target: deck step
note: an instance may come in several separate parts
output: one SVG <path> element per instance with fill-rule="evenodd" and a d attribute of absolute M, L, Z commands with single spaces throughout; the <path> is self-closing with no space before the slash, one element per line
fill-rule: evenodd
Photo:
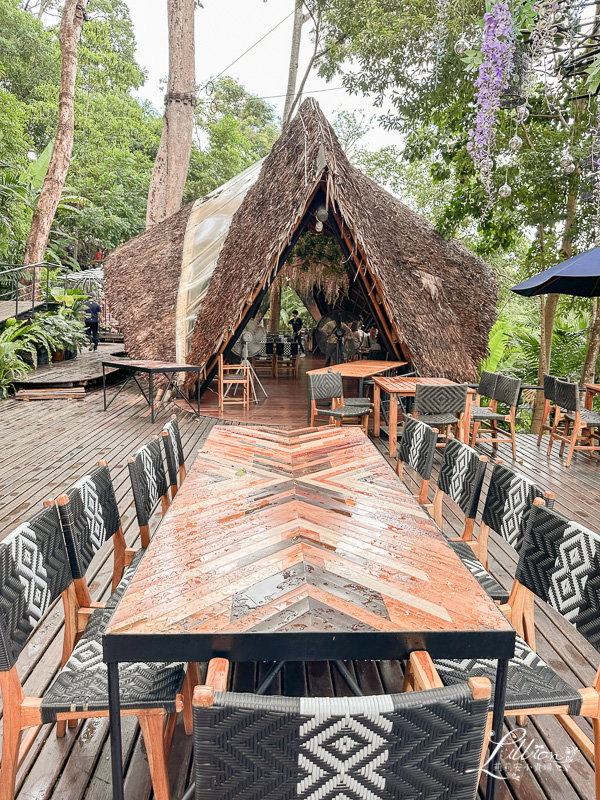
<path fill-rule="evenodd" d="M 14 399 L 24 401 L 40 400 L 71 399 L 79 400 L 84 399 L 86 392 L 86 387 L 71 387 L 69 388 L 28 389 L 21 389 L 16 392 Z"/>

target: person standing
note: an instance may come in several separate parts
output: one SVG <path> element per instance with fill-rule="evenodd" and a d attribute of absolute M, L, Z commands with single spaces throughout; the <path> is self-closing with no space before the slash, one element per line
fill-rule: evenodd
<path fill-rule="evenodd" d="M 101 307 L 95 298 L 91 297 L 85 302 L 85 317 L 84 321 L 87 335 L 90 341 L 89 351 L 97 351 L 98 345 L 99 315 L 101 311 Z"/>
<path fill-rule="evenodd" d="M 303 326 L 303 322 L 299 315 L 297 310 L 292 311 L 292 318 L 287 322 L 292 328 L 294 332 L 294 341 L 298 343 L 300 351 L 300 357 L 305 358 L 305 351 L 302 334 Z"/>

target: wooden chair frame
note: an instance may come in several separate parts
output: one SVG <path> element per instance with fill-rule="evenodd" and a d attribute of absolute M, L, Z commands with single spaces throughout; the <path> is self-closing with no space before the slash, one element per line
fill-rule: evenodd
<path fill-rule="evenodd" d="M 149 523 L 148 525 L 139 525 L 141 545 L 143 549 L 147 548 L 151 540 Z M 167 492 L 161 496 L 161 517 L 164 517 L 169 507 L 171 500 L 169 493 L 169 489 L 167 484 Z M 128 459 L 128 463 L 135 463 L 136 459 L 133 457 Z M 153 434 L 152 439 L 154 440 L 158 440 L 158 436 Z M 154 513 L 154 510 L 151 515 L 151 517 Z"/>
<path fill-rule="evenodd" d="M 430 483 L 430 479 L 421 478 L 418 495 L 413 495 L 420 505 L 428 506 L 428 492 Z M 396 460 L 395 471 L 398 476 L 402 481 L 405 463 L 398 458 Z M 439 429 L 433 427 L 432 431 L 437 435 L 439 435 Z"/>
<path fill-rule="evenodd" d="M 456 542 L 463 541 L 467 543 L 484 568 L 489 572 L 489 551 L 488 553 L 490 528 L 488 524 L 481 521 L 476 539 L 473 538 L 474 530 L 465 532 L 459 537 L 452 537 L 451 541 Z M 554 500 L 556 494 L 547 490 L 544 494 L 545 501 Z M 505 463 L 502 459 L 496 459 L 494 463 L 499 464 Z"/>
<path fill-rule="evenodd" d="M 464 443 L 464 435 L 463 433 L 465 412 L 460 412 L 457 423 L 442 425 L 438 428 L 438 439 L 443 440 L 436 443 L 436 448 L 444 448 L 447 440 L 450 438 L 455 438 Z M 415 419 L 419 419 L 419 413 L 413 409 L 410 413 Z M 399 408 L 399 417 L 401 418 L 403 413 L 402 408 Z"/>
<path fill-rule="evenodd" d="M 553 424 L 547 424 L 548 416 L 554 411 L 555 413 L 558 407 L 547 398 L 544 398 L 544 405 L 537 442 L 538 447 L 541 446 L 542 437 L 545 430 L 546 431 L 551 432 L 553 428 Z"/>
<path fill-rule="evenodd" d="M 348 420 L 356 420 L 355 424 L 359 424 L 364 432 L 368 434 L 369 413 L 360 415 L 346 416 L 343 420 L 340 418 L 329 417 L 327 424 L 334 425 L 339 428 L 342 424 Z M 317 401 L 311 398 L 310 413 L 310 427 L 314 427 L 318 418 L 317 409 Z M 340 397 L 331 399 L 331 408 L 333 410 L 344 405 L 344 398 L 342 394 Z"/>
<path fill-rule="evenodd" d="M 443 531 L 443 501 L 445 494 L 438 486 L 435 493 L 434 498 L 432 503 L 426 505 L 426 509 L 430 513 L 439 529 Z M 465 518 L 463 530 L 458 540 L 472 541 L 476 518 Z M 488 463 L 488 456 L 479 456 L 479 461 L 483 463 Z"/>
<path fill-rule="evenodd" d="M 505 716 L 516 716 L 518 725 L 524 725 L 528 716 L 543 715 L 555 716 L 568 733 L 584 755 L 594 764 L 595 774 L 595 800 L 600 800 L 600 665 L 591 686 L 578 689 L 582 703 L 579 716 L 591 718 L 594 740 L 590 740 L 569 714 L 568 705 L 505 710 Z M 535 623 L 534 619 L 535 599 L 532 591 L 515 579 L 507 603 L 499 606 L 519 636 L 535 651 Z M 426 689 L 443 685 L 432 659 L 426 651 L 416 651 L 411 654 L 405 673 L 406 689 Z M 534 505 L 544 505 L 545 501 L 540 498 L 535 498 Z"/>
<path fill-rule="evenodd" d="M 561 444 L 559 454 L 563 456 L 566 444 L 570 444 L 565 467 L 570 467 L 573 454 L 576 450 L 587 450 L 590 454 L 590 458 L 594 458 L 594 451 L 600 451 L 600 433 L 597 425 L 591 425 L 582 420 L 580 411 L 575 412 L 573 421 L 566 419 L 562 411 L 557 405 L 555 409 L 554 421 L 551 431 L 547 454 L 550 455 L 555 440 L 559 440 Z M 564 425 L 561 434 L 558 425 L 564 419 Z M 576 444 L 581 441 L 588 444 Z M 598 444 L 594 444 L 594 440 L 598 440 Z"/>
<path fill-rule="evenodd" d="M 225 405 L 243 405 L 246 410 L 249 410 L 250 396 L 250 374 L 248 366 L 244 364 L 225 364 L 223 354 L 219 354 L 218 361 L 218 407 L 220 412 L 224 412 Z M 231 386 L 242 387 L 242 398 L 239 399 L 235 396 L 231 398 L 225 396 L 226 388 Z"/>
<path fill-rule="evenodd" d="M 284 355 L 279 356 L 274 352 L 273 359 L 273 377 L 278 378 L 280 372 L 287 372 L 291 373 L 293 378 L 297 378 L 299 373 L 299 363 L 300 353 L 299 349 L 295 356 L 292 355 L 288 356 Z"/>
<path fill-rule="evenodd" d="M 172 485 L 172 483 L 170 487 L 171 491 L 171 500 L 173 500 L 178 492 L 178 488 L 180 487 L 187 474 L 187 471 L 184 463 L 180 464 L 178 472 L 179 474 L 179 484 Z M 161 436 L 165 437 L 169 437 L 169 432 L 165 430 L 161 431 Z M 171 417 L 171 419 L 177 419 L 177 417 L 174 413 Z"/>
<path fill-rule="evenodd" d="M 0 766 L 0 800 L 14 800 L 17 773 L 43 725 L 41 709 L 43 698 L 26 696 L 19 677 L 16 664 L 9 671 L 0 671 L 0 694 L 2 698 L 3 716 L 2 760 Z M 176 713 L 169 714 L 162 708 L 122 710 L 121 715 L 138 717 L 147 752 L 154 794 L 157 800 L 171 800 L 167 766 L 167 756 L 177 720 L 177 713 L 184 709 L 184 694 L 179 694 L 176 701 Z M 95 603 L 90 600 L 86 607 L 79 600 L 77 588 L 74 581 L 62 594 L 65 621 L 61 665 L 65 665 L 84 630 L 94 610 L 105 607 L 105 603 Z M 67 726 L 75 727 L 80 719 L 97 718 L 107 718 L 110 712 L 105 710 L 62 712 L 57 713 L 56 734 L 58 738 L 64 737 Z M 43 505 L 48 508 L 54 506 L 54 500 L 48 498 Z M 187 717 L 191 717 L 191 705 L 188 701 L 190 709 Z M 28 731 L 23 739 L 23 731 Z M 88 598 L 87 582 L 85 588 Z"/>
<path fill-rule="evenodd" d="M 472 431 L 470 441 L 470 446 L 473 447 L 477 444 L 491 443 L 496 450 L 498 444 L 511 442 L 512 447 L 513 459 L 516 459 L 516 406 L 511 406 L 509 414 L 504 416 L 504 421 L 509 423 L 510 429 L 509 435 L 500 435 L 504 433 L 498 426 L 498 420 L 472 420 Z M 489 407 L 492 412 L 497 413 L 498 400 L 491 399 Z M 484 435 L 487 431 L 491 431 L 493 435 L 487 438 L 479 435 L 480 429 Z M 480 395 L 476 395 L 475 402 L 475 406 L 480 406 Z"/>

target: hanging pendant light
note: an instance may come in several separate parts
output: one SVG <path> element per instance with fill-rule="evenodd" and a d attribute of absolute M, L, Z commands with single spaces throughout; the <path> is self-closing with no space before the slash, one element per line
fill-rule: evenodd
<path fill-rule="evenodd" d="M 530 114 L 528 107 L 524 105 L 517 108 L 516 115 L 517 122 L 524 123 L 528 119 Z"/>
<path fill-rule="evenodd" d="M 455 53 L 460 57 L 464 56 L 470 48 L 470 44 L 462 35 L 461 38 L 455 43 L 454 48 Z"/>
<path fill-rule="evenodd" d="M 523 139 L 516 134 L 509 140 L 509 149 L 514 152 L 519 152 L 522 147 L 523 143 Z"/>
<path fill-rule="evenodd" d="M 509 198 L 512 194 L 512 190 L 510 185 L 506 182 L 499 188 L 499 194 L 500 198 L 505 199 Z"/>

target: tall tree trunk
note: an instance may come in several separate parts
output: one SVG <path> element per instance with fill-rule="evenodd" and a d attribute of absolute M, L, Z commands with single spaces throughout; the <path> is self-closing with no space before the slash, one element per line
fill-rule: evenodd
<path fill-rule="evenodd" d="M 292 41 L 288 77 L 288 82 L 282 120 L 282 127 L 285 128 L 290 119 L 295 97 L 298 71 L 302 29 L 305 19 L 303 9 L 303 0 L 295 0 L 295 8 Z"/>
<path fill-rule="evenodd" d="M 269 327 L 269 332 L 275 333 L 279 332 L 281 309 L 281 286 L 279 282 L 275 281 L 271 288 L 270 295 Z"/>
<path fill-rule="evenodd" d="M 295 6 L 294 19 L 286 95 L 282 120 L 282 130 L 289 123 L 295 99 L 298 72 L 302 29 L 305 19 L 303 9 L 303 0 L 295 0 Z M 281 301 L 281 288 L 278 282 L 274 282 L 270 290 L 270 303 L 269 332 L 277 332 L 279 328 Z"/>
<path fill-rule="evenodd" d="M 24 264 L 31 264 L 43 262 L 52 224 L 55 216 L 70 165 L 74 134 L 74 106 L 78 56 L 77 49 L 83 25 L 85 9 L 89 0 L 66 0 L 62 17 L 59 38 L 62 62 L 59 102 L 59 117 L 55 141 L 48 169 L 33 217 L 25 249 Z"/>
<path fill-rule="evenodd" d="M 162 134 L 149 189 L 146 219 L 147 229 L 178 211 L 181 206 L 188 171 L 193 138 L 194 110 L 196 103 L 194 25 L 194 0 L 168 0 L 169 48 L 169 72 Z"/>
<path fill-rule="evenodd" d="M 581 384 L 589 383 L 593 383 L 595 379 L 596 364 L 600 353 L 600 304 L 597 297 L 593 302 L 593 309 L 587 347 L 586 354 L 581 376 Z"/>

